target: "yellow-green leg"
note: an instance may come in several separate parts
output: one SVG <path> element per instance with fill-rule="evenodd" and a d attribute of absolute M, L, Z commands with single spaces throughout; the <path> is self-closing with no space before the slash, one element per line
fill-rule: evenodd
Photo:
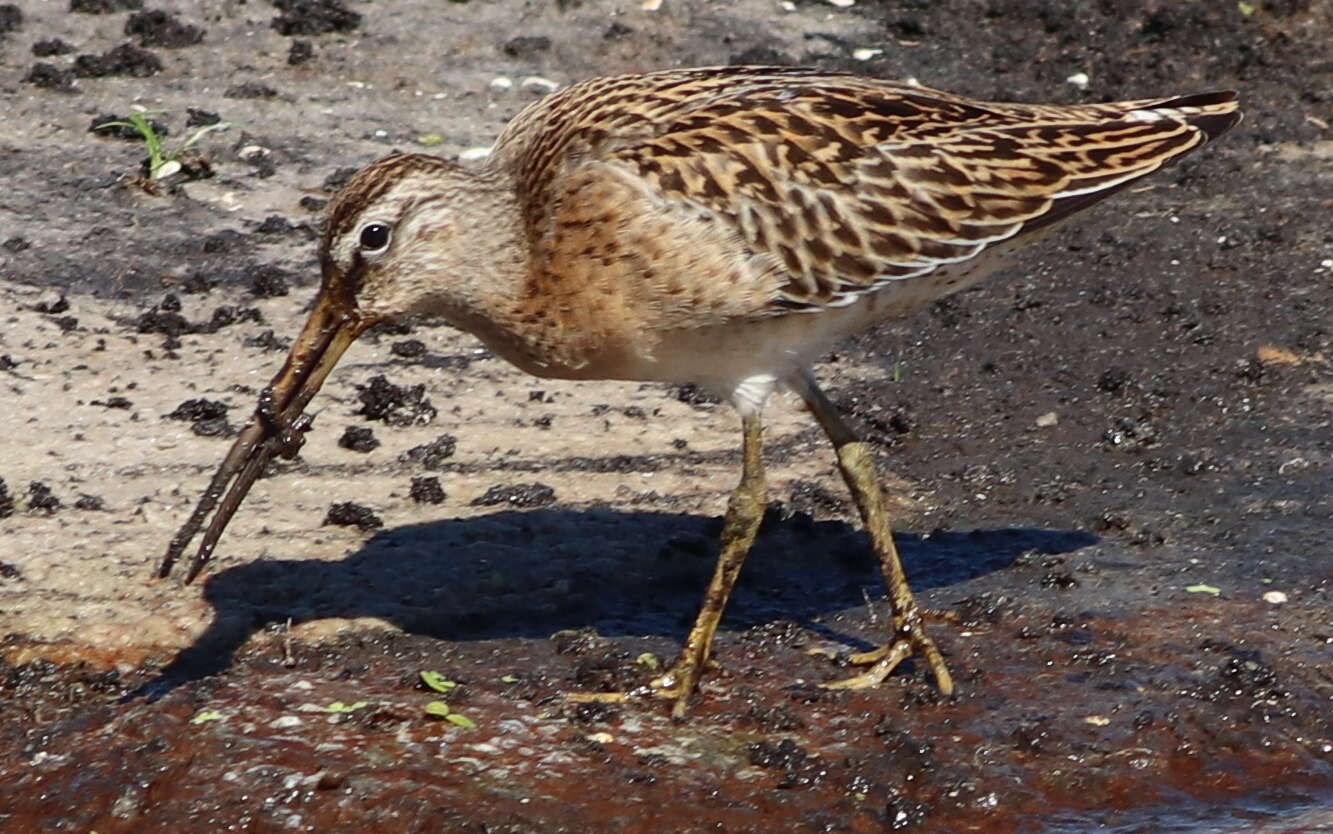
<path fill-rule="evenodd" d="M 737 577 L 759 530 L 766 506 L 766 489 L 762 461 L 762 424 L 758 414 L 742 416 L 743 444 L 743 465 L 741 481 L 730 497 L 721 536 L 721 548 L 715 570 L 694 625 L 686 639 L 678 658 L 668 671 L 652 681 L 646 689 L 623 693 L 571 693 L 566 697 L 577 702 L 613 702 L 640 695 L 650 694 L 674 700 L 672 717 L 683 718 L 687 712 L 690 699 L 709 660 L 714 637 Z"/>
<path fill-rule="evenodd" d="M 873 665 L 862 674 L 825 685 L 831 688 L 863 688 L 879 684 L 904 660 L 913 655 L 921 655 L 931 670 L 941 692 L 947 695 L 953 691 L 952 680 L 941 654 L 925 630 L 920 610 L 912 593 L 894 541 L 885 506 L 883 494 L 875 476 L 874 464 L 870 449 L 847 425 L 807 371 L 792 383 L 835 447 L 840 468 L 880 561 L 893 617 L 894 633 L 891 641 L 880 649 L 852 656 L 852 662 Z"/>
<path fill-rule="evenodd" d="M 713 640 L 733 587 L 760 527 L 766 506 L 766 489 L 762 460 L 762 427 L 759 415 L 747 415 L 742 418 L 743 440 L 743 467 L 741 481 L 730 497 L 721 536 L 721 548 L 716 566 L 695 623 L 687 637 L 677 660 L 669 670 L 652 683 L 660 696 L 674 699 L 673 717 L 681 718 L 687 713 L 689 700 L 710 657 Z"/>

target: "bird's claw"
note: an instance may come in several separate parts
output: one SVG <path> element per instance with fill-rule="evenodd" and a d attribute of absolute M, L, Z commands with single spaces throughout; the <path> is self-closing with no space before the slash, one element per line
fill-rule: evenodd
<path fill-rule="evenodd" d="M 858 675 L 822 684 L 825 689 L 858 690 L 876 686 L 889 676 L 904 660 L 915 655 L 922 656 L 933 673 L 939 690 L 945 695 L 951 694 L 953 689 L 952 680 L 938 648 L 926 632 L 918 617 L 912 617 L 898 626 L 895 639 L 888 644 L 869 651 L 852 654 L 846 658 L 848 662 L 858 665 L 868 665 L 872 667 Z"/>
<path fill-rule="evenodd" d="M 634 700 L 653 698 L 673 701 L 672 714 L 673 719 L 683 719 L 687 712 L 690 699 L 697 687 L 699 675 L 692 663 L 678 663 L 668 671 L 643 685 L 623 691 L 597 692 L 567 692 L 563 695 L 567 701 L 573 703 L 623 703 Z"/>

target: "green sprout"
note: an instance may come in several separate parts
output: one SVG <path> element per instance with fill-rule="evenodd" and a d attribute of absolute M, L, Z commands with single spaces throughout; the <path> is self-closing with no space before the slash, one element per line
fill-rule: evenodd
<path fill-rule="evenodd" d="M 424 710 L 427 714 L 436 717 L 442 718 L 457 726 L 467 729 L 473 729 L 477 726 L 471 719 L 459 713 L 455 712 L 443 701 L 432 701 L 425 705 Z"/>
<path fill-rule="evenodd" d="M 225 720 L 225 714 L 215 710 L 203 710 L 190 719 L 190 724 L 200 724 L 212 721 Z"/>
<path fill-rule="evenodd" d="M 350 704 L 339 701 L 334 701 L 324 708 L 328 713 L 342 714 L 346 714 L 354 712 L 369 705 L 369 702 L 364 701 L 360 701 Z"/>
<path fill-rule="evenodd" d="M 419 673 L 422 681 L 427 687 L 437 692 L 446 693 L 460 685 L 453 681 L 445 679 L 440 673 L 426 670 Z"/>
<path fill-rule="evenodd" d="M 446 720 L 455 725 L 467 729 L 476 728 L 475 722 L 463 715 L 453 711 L 447 703 L 440 700 L 428 702 L 424 707 L 424 711 L 429 715 Z M 442 693 L 447 693 L 460 686 L 457 682 L 445 679 L 440 673 L 427 670 L 419 673 L 421 681 L 430 689 Z"/>
<path fill-rule="evenodd" d="M 180 157 L 209 133 L 227 129 L 231 123 L 221 122 L 201 127 L 191 134 L 174 150 L 166 151 L 161 138 L 153 127 L 148 117 L 168 112 L 160 109 L 153 110 L 143 109 L 129 115 L 125 121 L 113 121 L 104 123 L 98 126 L 98 130 L 115 127 L 125 127 L 138 132 L 143 139 L 148 156 L 148 181 L 153 182 L 167 177 L 181 170 Z"/>

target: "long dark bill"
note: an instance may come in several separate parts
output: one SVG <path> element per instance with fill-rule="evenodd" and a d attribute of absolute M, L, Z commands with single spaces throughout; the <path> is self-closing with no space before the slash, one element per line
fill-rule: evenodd
<path fill-rule="evenodd" d="M 372 323 L 323 292 L 317 300 L 316 305 L 280 371 L 262 393 L 255 412 L 218 469 L 191 516 L 171 540 L 156 575 L 160 578 L 170 575 L 174 564 L 203 526 L 209 515 L 216 509 L 183 581 L 190 584 L 210 559 L 217 542 L 252 485 L 274 456 L 294 458 L 311 423 L 302 414 L 346 349 Z"/>

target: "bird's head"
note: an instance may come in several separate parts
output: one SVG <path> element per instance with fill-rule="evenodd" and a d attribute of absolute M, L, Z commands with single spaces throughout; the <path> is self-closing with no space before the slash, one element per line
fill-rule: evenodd
<path fill-rule="evenodd" d="M 469 171 L 440 158 L 411 154 L 397 154 L 378 160 L 355 174 L 331 203 L 320 249 L 322 284 L 309 317 L 278 373 L 262 394 L 254 416 L 237 439 L 194 512 L 173 539 L 157 574 L 164 577 L 213 510 L 217 509 L 186 576 L 187 583 L 197 575 L 244 496 L 272 457 L 294 457 L 310 424 L 303 412 L 348 347 L 373 324 L 426 311 L 466 320 L 467 311 L 485 305 L 486 260 L 494 254 L 470 239 L 504 201 L 502 185 L 483 173 Z"/>

